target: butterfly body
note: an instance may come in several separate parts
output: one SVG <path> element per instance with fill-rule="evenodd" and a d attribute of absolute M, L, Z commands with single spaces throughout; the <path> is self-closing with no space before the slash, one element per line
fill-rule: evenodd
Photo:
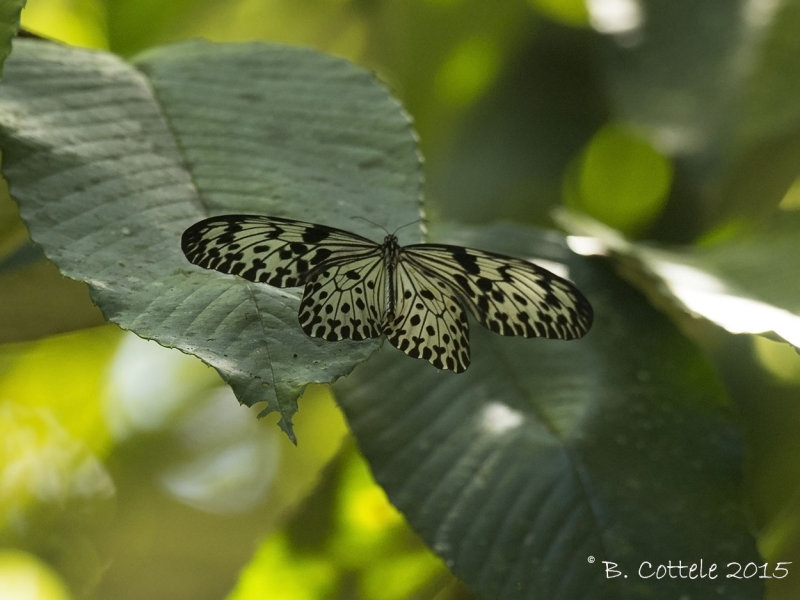
<path fill-rule="evenodd" d="M 332 341 L 343 339 L 361 340 L 386 335 L 390 343 L 409 356 L 425 359 L 438 368 L 462 373 L 470 363 L 469 329 L 466 311 L 471 311 L 482 325 L 501 335 L 571 339 L 583 336 L 592 323 L 592 308 L 579 291 L 569 282 L 536 265 L 520 259 L 463 247 L 438 244 L 400 245 L 396 236 L 389 233 L 380 244 L 359 235 L 322 225 L 275 217 L 252 215 L 225 215 L 202 220 L 184 231 L 181 247 L 191 263 L 277 287 L 305 287 L 297 316 L 301 327 L 307 335 Z"/>

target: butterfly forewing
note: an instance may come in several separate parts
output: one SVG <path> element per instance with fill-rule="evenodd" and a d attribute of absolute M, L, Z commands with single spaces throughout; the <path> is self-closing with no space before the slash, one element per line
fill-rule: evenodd
<path fill-rule="evenodd" d="M 298 316 L 301 327 L 307 335 L 332 341 L 347 339 L 359 340 L 377 337 L 382 333 L 382 322 L 385 311 L 385 268 L 379 251 L 380 247 L 376 246 L 376 253 L 372 256 L 343 261 L 339 264 L 329 265 L 311 275 L 306 285 Z"/>
<path fill-rule="evenodd" d="M 182 250 L 190 262 L 202 267 L 240 276 L 248 280 L 283 288 L 303 285 L 308 275 L 324 263 L 341 257 L 380 253 L 380 246 L 372 241 L 352 233 L 320 225 L 288 219 L 255 215 L 224 215 L 206 219 L 194 224 L 183 233 L 182 240 Z"/>
<path fill-rule="evenodd" d="M 397 263 L 396 280 L 396 306 L 394 312 L 387 314 L 384 330 L 390 343 L 411 357 L 424 359 L 438 368 L 458 372 L 466 370 L 470 361 L 468 321 L 464 310 L 450 289 L 436 280 L 432 280 L 408 263 L 401 261 Z"/>
<path fill-rule="evenodd" d="M 520 259 L 462 247 L 433 244 L 419 244 L 403 248 L 403 258 L 423 273 L 446 284 L 473 313 L 480 323 L 492 331 L 503 335 L 571 339 L 583 336 L 591 326 L 593 309 L 574 285 L 545 269 Z"/>

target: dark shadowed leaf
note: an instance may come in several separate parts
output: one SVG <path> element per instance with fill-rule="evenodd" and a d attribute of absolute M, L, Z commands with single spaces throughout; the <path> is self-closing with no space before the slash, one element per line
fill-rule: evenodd
<path fill-rule="evenodd" d="M 445 240 L 569 262 L 572 277 L 593 303 L 597 321 L 584 339 L 568 342 L 503 338 L 472 325 L 473 365 L 459 377 L 436 371 L 418 361 L 400 360 L 397 352 L 387 346 L 334 388 L 376 477 L 413 526 L 468 586 L 486 597 L 573 600 L 709 598 L 753 599 L 761 597 L 762 582 L 756 580 L 640 578 L 637 571 L 644 560 L 656 565 L 672 561 L 716 563 L 721 570 L 730 561 L 758 561 L 758 556 L 741 507 L 741 442 L 730 421 L 720 383 L 697 349 L 638 295 L 600 266 L 567 258 L 564 246 L 522 228 L 498 227 L 448 234 Z M 602 560 L 611 562 L 628 575 L 627 579 L 606 577 Z"/>

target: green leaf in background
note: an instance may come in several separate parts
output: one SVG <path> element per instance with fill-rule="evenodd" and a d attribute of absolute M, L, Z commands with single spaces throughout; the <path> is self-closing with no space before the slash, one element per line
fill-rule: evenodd
<path fill-rule="evenodd" d="M 0 0 L 0 76 L 2 73 L 2 64 L 11 52 L 11 40 L 17 32 L 19 27 L 20 14 L 27 0 Z"/>
<path fill-rule="evenodd" d="M 593 302 L 597 321 L 585 339 L 566 343 L 503 338 L 472 327 L 473 364 L 465 374 L 456 377 L 434 371 L 413 361 L 398 361 L 390 349 L 383 350 L 335 386 L 336 395 L 378 480 L 415 529 L 468 586 L 485 597 L 566 600 L 713 597 L 748 600 L 762 597 L 761 580 L 640 579 L 636 571 L 645 559 L 656 565 L 669 561 L 746 562 L 759 560 L 740 502 L 742 445 L 731 421 L 720 382 L 699 351 L 642 298 L 600 266 L 567 259 L 574 280 Z M 450 233 L 445 241 L 565 261 L 565 247 L 521 227 L 498 226 Z M 602 561 L 610 561 L 629 574 L 627 580 L 606 578 Z"/>
<path fill-rule="evenodd" d="M 238 583 L 226 600 L 249 600 L 261 598 L 323 600 L 373 599 L 378 600 L 472 600 L 473 596 L 449 573 L 441 562 L 406 525 L 402 516 L 388 501 L 384 493 L 375 483 L 363 458 L 356 450 L 352 440 L 347 440 L 337 456 L 321 474 L 314 496 L 297 508 L 285 530 L 262 541 L 251 562 L 241 571 Z"/>
<path fill-rule="evenodd" d="M 7 314 L 14 317 L 0 320 L 0 343 L 19 342 L 100 325 L 105 322 L 101 313 L 90 300 L 87 285 L 64 277 L 53 264 L 46 260 L 36 246 L 26 240 L 27 234 L 18 218 L 8 223 L 14 226 L 20 224 L 7 240 L 11 245 L 15 242 L 21 242 L 19 249 L 4 260 L 0 260 L 0 303 Z"/>
<path fill-rule="evenodd" d="M 800 53 L 800 6 L 795 0 L 710 2 L 645 0 L 630 4 L 623 16 L 608 10 L 610 3 L 588 2 L 593 24 L 604 36 L 600 55 L 614 117 L 648 133 L 655 148 L 675 162 L 675 186 L 658 233 L 660 238 L 672 240 L 692 239 L 722 221 L 763 219 L 775 208 L 796 176 L 800 152 L 800 71 L 796 58 Z"/>
<path fill-rule="evenodd" d="M 195 358 L 141 339 L 110 325 L 27 343 L 0 346 L 0 547 L 29 550 L 58 575 L 76 598 L 223 598 L 252 552 L 255 540 L 281 528 L 294 509 L 317 485 L 321 471 L 338 453 L 348 428 L 326 385 L 308 386 L 293 425 L 303 445 L 299 451 L 270 421 L 256 419 L 257 410 L 237 407 L 230 388 L 222 384 L 217 373 Z M 0 597 L 17 600 L 31 596 L 9 592 L 9 582 L 28 582 L 27 590 L 38 589 L 27 579 L 4 571 L 0 564 Z M 35 599 L 53 600 L 41 593 Z"/>
<path fill-rule="evenodd" d="M 526 39 L 526 44 L 508 59 L 495 84 L 469 108 L 459 129 L 453 132 L 445 154 L 438 149 L 431 153 L 426 152 L 427 210 L 443 219 L 474 223 L 505 219 L 531 224 L 550 224 L 549 211 L 562 200 L 563 173 L 607 117 L 606 100 L 592 62 L 593 38 L 590 31 L 566 29 L 544 21 Z"/>
<path fill-rule="evenodd" d="M 250 212 L 317 221 L 375 237 L 383 232 L 353 217 L 363 217 L 389 230 L 419 218 L 420 165 L 410 121 L 400 106 L 370 74 L 342 60 L 306 50 L 261 44 L 223 45 L 192 42 L 150 51 L 131 65 L 112 55 L 44 43 L 19 41 L 8 66 L 5 92 L 0 100 L 0 122 L 5 174 L 33 238 L 66 275 L 88 282 L 92 297 L 108 319 L 166 346 L 192 352 L 217 369 L 245 405 L 267 401 L 267 411 L 280 411 L 281 425 L 290 437 L 297 396 L 308 382 L 334 380 L 374 350 L 377 342 L 332 344 L 306 337 L 297 325 L 298 290 L 279 290 L 191 267 L 180 251 L 180 235 L 187 226 L 211 213 Z M 419 238 L 407 227 L 405 243 Z"/>
<path fill-rule="evenodd" d="M 564 227 L 577 235 L 591 236 L 593 248 L 586 253 L 610 255 L 622 269 L 626 277 L 659 305 L 710 321 L 732 333 L 758 334 L 781 339 L 800 349 L 800 257 L 797 250 L 800 233 L 800 211 L 780 211 L 760 229 L 741 233 L 720 242 L 696 247 L 658 247 L 652 244 L 630 242 L 614 231 L 584 216 L 563 211 L 558 218 Z"/>
<path fill-rule="evenodd" d="M 586 3 L 582 0 L 528 0 L 528 4 L 549 17 L 567 25 L 578 27 L 584 27 L 588 25 L 588 14 Z"/>
<path fill-rule="evenodd" d="M 4 593 L 10 598 L 24 598 L 32 589 L 31 582 L 35 582 L 35 591 L 37 598 L 49 600 L 72 600 L 72 596 L 64 585 L 59 579 L 57 573 L 45 563 L 32 554 L 16 549 L 2 549 L 0 553 L 0 579 L 4 584 Z"/>
<path fill-rule="evenodd" d="M 569 171 L 565 187 L 566 205 L 591 215 L 609 225 L 627 233 L 635 233 L 656 219 L 664 204 L 670 188 L 672 169 L 669 161 L 653 149 L 649 143 L 624 127 L 617 125 L 606 125 L 597 132 L 589 142 L 579 159 Z"/>

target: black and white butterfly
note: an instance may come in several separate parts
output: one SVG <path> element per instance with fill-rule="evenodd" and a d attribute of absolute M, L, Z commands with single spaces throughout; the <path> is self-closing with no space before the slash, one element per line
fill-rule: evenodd
<path fill-rule="evenodd" d="M 188 228 L 182 236 L 182 249 L 190 263 L 281 288 L 305 286 L 298 316 L 301 329 L 309 336 L 334 341 L 343 339 L 360 340 L 386 335 L 391 344 L 409 356 L 426 360 L 438 368 L 462 373 L 470 363 L 469 329 L 466 313 L 468 309 L 484 327 L 502 335 L 571 339 L 582 337 L 592 325 L 593 314 L 590 304 L 571 282 L 525 260 L 457 246 L 434 244 L 399 245 L 396 236 L 389 233 L 381 244 L 345 230 L 284 218 L 253 215 L 223 215 L 202 220 Z"/>

